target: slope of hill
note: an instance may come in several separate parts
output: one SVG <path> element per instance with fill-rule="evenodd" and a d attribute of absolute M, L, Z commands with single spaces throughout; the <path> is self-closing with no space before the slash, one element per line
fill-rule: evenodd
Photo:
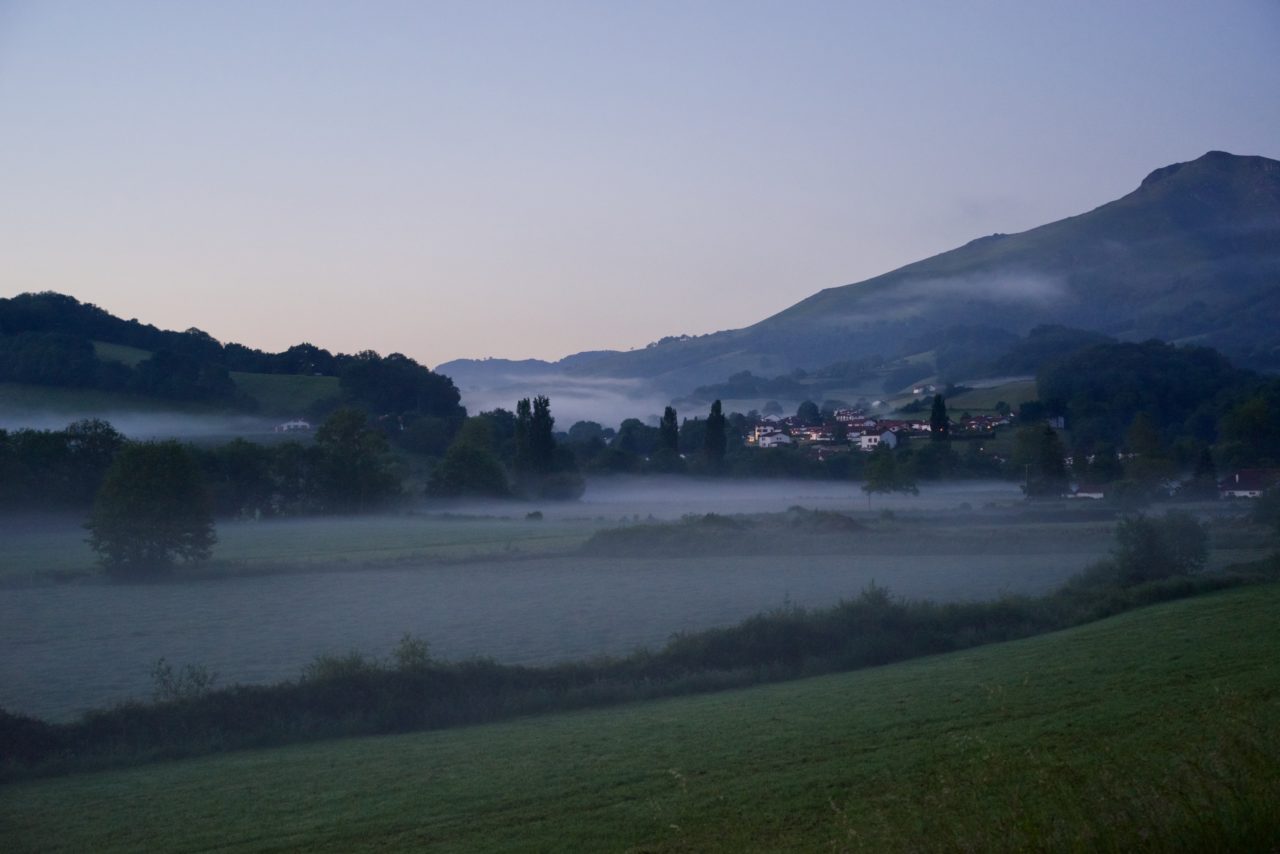
<path fill-rule="evenodd" d="M 875 669 L 717 694 L 416 735 L 353 739 L 309 746 L 257 751 L 6 786 L 0 816 L 9 848 L 15 851 L 219 850 L 798 850 L 1105 850 L 1128 851 L 1270 850 L 1280 837 L 1277 727 L 1280 721 L 1273 651 L 1280 642 L 1280 586 L 1266 585 L 1152 607 L 1068 631 Z"/>
<path fill-rule="evenodd" d="M 118 318 L 98 307 L 55 292 L 41 292 L 0 299 L 0 383 L 8 387 L 12 409 L 43 412 L 51 408 L 88 415 L 111 411 L 167 409 L 288 415 L 330 409 L 340 404 L 359 406 L 375 414 L 393 414 L 457 419 L 462 413 L 457 390 L 450 378 L 436 374 L 400 353 L 381 356 L 370 349 L 353 355 L 334 354 L 306 342 L 273 354 L 232 343 L 224 344 L 196 327 L 178 333 Z"/>
<path fill-rule="evenodd" d="M 569 376 L 647 379 L 679 393 L 746 369 L 766 377 L 873 354 L 891 358 L 907 354 L 903 345 L 960 325 L 993 327 L 1020 334 L 1039 324 L 1062 324 L 1134 340 L 1195 341 L 1221 350 L 1240 364 L 1253 367 L 1280 367 L 1280 184 L 1280 161 L 1211 151 L 1196 160 L 1156 169 L 1131 193 L 1094 210 L 1017 234 L 995 234 L 860 283 L 827 289 L 751 327 L 690 338 L 666 339 L 642 350 L 571 357 L 553 366 Z M 447 363 L 440 370 L 463 375 L 463 363 Z"/>

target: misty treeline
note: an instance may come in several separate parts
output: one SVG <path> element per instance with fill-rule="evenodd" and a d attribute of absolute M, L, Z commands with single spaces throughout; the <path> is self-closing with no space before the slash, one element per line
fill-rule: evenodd
<path fill-rule="evenodd" d="M 334 353 L 304 342 L 275 355 L 232 343 L 224 344 L 195 327 L 182 332 L 164 331 L 134 320 L 124 321 L 91 304 L 61 294 L 48 292 L 23 294 L 0 301 L 0 381 L 121 392 L 170 401 L 198 402 L 247 412 L 259 409 L 260 403 L 237 386 L 231 372 L 337 377 L 340 393 L 314 403 L 309 414 L 320 418 L 343 406 L 359 407 L 374 416 L 455 421 L 466 415 L 453 381 L 396 352 L 384 357 L 369 349 L 352 355 Z M 135 365 L 99 356 L 94 342 L 130 347 L 143 352 Z"/>
<path fill-rule="evenodd" d="M 1014 465 L 1022 465 L 1046 488 L 1068 477 L 1111 486 L 1110 494 L 1142 500 L 1161 494 L 1163 484 L 1180 480 L 1184 496 L 1214 497 L 1219 474 L 1245 468 L 1266 469 L 1280 466 L 1280 379 L 1235 368 L 1219 352 L 1203 347 L 1177 347 L 1154 340 L 1140 343 L 1098 342 L 1046 363 L 1037 374 L 1038 400 L 1024 403 L 1019 411 L 1024 423 L 1055 416 L 1063 419 L 1066 432 L 1047 431 L 1041 424 L 1017 436 L 1020 445 Z M 1073 461 L 1069 471 L 1055 460 L 1068 456 Z"/>
<path fill-rule="evenodd" d="M 749 618 L 736 626 L 675 635 L 661 650 L 541 667 L 508 666 L 488 660 L 435 661 L 424 641 L 407 636 L 386 661 L 355 653 L 319 658 L 295 679 L 271 685 L 217 685 L 216 675 L 195 663 L 176 669 L 163 661 L 156 663 L 156 698 L 89 713 L 74 723 L 52 724 L 0 710 L 0 774 L 13 778 L 338 737 L 440 728 L 528 715 L 714 690 L 878 665 L 1029 636 L 1088 622 L 1147 604 L 1280 577 L 1278 557 L 1205 574 L 1205 531 L 1192 516 L 1175 513 L 1160 517 L 1131 516 L 1118 525 L 1114 557 L 1093 566 L 1048 595 L 951 604 L 896 599 L 876 586 L 830 608 L 808 609 L 787 606 Z"/>
<path fill-rule="evenodd" d="M 211 511 L 222 516 L 268 516 L 355 512 L 381 507 L 401 493 L 400 477 L 384 434 L 370 426 L 366 415 L 357 409 L 341 409 L 324 421 L 311 442 L 288 441 L 266 445 L 239 439 L 217 446 L 169 443 L 132 443 L 105 421 L 94 419 L 75 422 L 62 430 L 0 430 L 0 507 L 12 511 L 88 511 L 115 465 L 120 479 L 128 479 L 130 459 L 121 452 L 134 444 L 175 446 L 180 457 L 190 459 L 199 490 L 207 493 Z"/>

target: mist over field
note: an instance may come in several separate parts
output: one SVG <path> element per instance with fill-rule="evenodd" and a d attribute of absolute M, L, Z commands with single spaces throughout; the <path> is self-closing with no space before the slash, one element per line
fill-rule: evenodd
<path fill-rule="evenodd" d="M 595 421 L 606 427 L 617 428 L 621 421 L 631 417 L 645 420 L 658 417 L 671 398 L 652 388 L 650 384 L 637 380 L 576 378 L 560 373 L 542 373 L 535 375 L 503 375 L 478 377 L 475 383 L 458 380 L 463 403 L 472 414 L 500 408 L 510 410 L 519 399 L 543 393 L 555 400 L 556 429 L 566 430 L 578 421 Z"/>
<path fill-rule="evenodd" d="M 153 584 L 118 585 L 85 578 L 75 585 L 13 585 L 0 596 L 0 707 L 62 721 L 84 710 L 150 696 L 154 661 L 208 667 L 223 685 L 293 679 L 318 655 L 355 651 L 384 657 L 406 632 L 424 639 L 438 658 L 457 660 L 479 656 L 510 664 L 543 664 L 661 647 L 672 634 L 732 624 L 754 614 L 786 606 L 825 607 L 856 596 L 873 581 L 901 597 L 953 601 L 1045 592 L 1107 552 L 1107 528 L 1087 525 L 1074 534 L 1009 525 L 1008 513 L 1021 501 L 1018 486 L 1000 481 L 925 485 L 918 496 L 875 496 L 870 503 L 856 484 L 804 480 L 710 481 L 685 477 L 594 477 L 579 502 L 475 501 L 385 516 L 222 523 L 214 558 L 233 574 Z M 875 521 L 887 510 L 904 516 L 836 538 L 799 536 L 777 554 L 725 556 L 604 556 L 585 553 L 578 546 L 595 531 L 718 514 L 742 519 L 771 518 L 795 506 Z M 24 578 L 21 555 L 42 572 L 86 568 L 91 557 L 74 518 L 51 517 L 6 527 L 5 578 Z M 962 528 L 988 517 L 999 536 L 967 535 Z"/>
<path fill-rule="evenodd" d="M 1005 481 L 969 481 L 953 483 L 931 483 L 921 486 L 919 495 L 885 494 L 869 498 L 857 482 L 788 479 L 784 478 L 747 480 L 697 479 L 684 476 L 617 476 L 592 478 L 581 500 L 572 503 L 536 502 L 527 505 L 552 518 L 601 518 L 606 520 L 643 518 L 676 519 L 689 514 L 737 514 L 779 512 L 796 505 L 811 509 L 842 511 L 875 509 L 949 510 L 966 503 L 971 509 L 982 509 L 986 504 L 1016 501 L 1023 497 L 1018 484 Z M 461 513 L 504 515 L 512 512 L 513 502 L 456 502 L 449 506 Z"/>
<path fill-rule="evenodd" d="M 0 429 L 9 431 L 26 430 L 56 431 L 64 429 L 71 423 L 85 419 L 105 420 L 124 436 L 134 440 L 173 439 L 192 441 L 252 436 L 260 440 L 275 435 L 273 428 L 284 419 L 253 415 L 187 414 L 174 412 L 98 411 L 71 412 L 65 411 L 0 411 Z"/>
<path fill-rule="evenodd" d="M 26 714 L 64 720 L 83 710 L 150 696 L 150 666 L 162 655 L 175 665 L 199 664 L 219 673 L 221 684 L 265 682 L 293 678 L 318 655 L 359 651 L 384 657 L 406 631 L 429 642 L 433 655 L 452 660 L 483 656 L 505 663 L 535 664 L 629 653 L 639 646 L 659 647 L 674 633 L 731 624 L 759 612 L 789 605 L 820 607 L 853 597 L 874 581 L 901 596 L 945 601 L 987 599 L 1007 593 L 1040 594 L 1052 588 L 1099 554 L 1020 555 L 969 554 L 942 560 L 913 555 L 905 542 L 901 554 L 679 559 L 558 558 L 283 575 L 150 586 L 79 585 L 6 591 L 0 599 L 0 706 Z"/>

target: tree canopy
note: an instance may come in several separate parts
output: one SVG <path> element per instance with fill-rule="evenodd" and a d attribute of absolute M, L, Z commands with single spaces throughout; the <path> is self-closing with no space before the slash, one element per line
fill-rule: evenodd
<path fill-rule="evenodd" d="M 192 562 L 207 559 L 216 540 L 210 496 L 193 455 L 178 442 L 170 441 L 127 445 L 115 457 L 96 498 L 88 525 L 91 546 L 108 574 L 119 577 L 146 577 L 165 574 L 177 560 Z"/>

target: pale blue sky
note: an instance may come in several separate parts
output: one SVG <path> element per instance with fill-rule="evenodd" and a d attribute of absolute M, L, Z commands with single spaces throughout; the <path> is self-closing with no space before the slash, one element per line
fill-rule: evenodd
<path fill-rule="evenodd" d="M 49 288 L 164 327 L 199 326 L 220 339 L 276 350 L 305 339 L 334 350 L 400 351 L 431 364 L 461 356 L 556 357 L 584 349 L 640 346 L 663 335 L 707 332 L 750 324 L 825 287 L 863 279 L 994 231 L 1014 232 L 1088 209 L 1131 191 L 1149 170 L 1215 149 L 1280 158 L 1280 1 L 1242 2 L 453 3 L 399 2 L 7 2 L 0 0 L 0 295 Z"/>

